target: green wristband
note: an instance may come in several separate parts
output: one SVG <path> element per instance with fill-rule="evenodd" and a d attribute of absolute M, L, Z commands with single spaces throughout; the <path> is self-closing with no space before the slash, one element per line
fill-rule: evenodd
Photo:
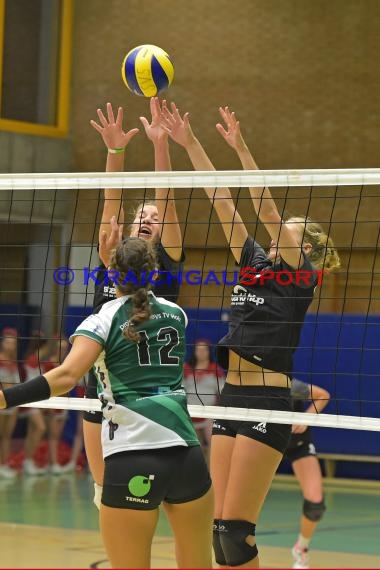
<path fill-rule="evenodd" d="M 125 147 L 121 148 L 117 148 L 113 149 L 108 148 L 108 152 L 112 154 L 116 154 L 121 153 L 125 151 Z"/>

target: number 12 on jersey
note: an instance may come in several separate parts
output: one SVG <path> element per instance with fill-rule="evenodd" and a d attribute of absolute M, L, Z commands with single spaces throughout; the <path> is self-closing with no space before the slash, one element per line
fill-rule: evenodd
<path fill-rule="evenodd" d="M 156 338 L 158 342 L 163 343 L 158 349 L 159 364 L 164 365 L 179 365 L 179 357 L 170 354 L 175 347 L 179 345 L 179 335 L 177 329 L 170 326 L 161 328 L 157 333 Z M 152 348 L 149 344 L 149 339 L 146 330 L 139 330 L 140 340 L 137 344 L 138 359 L 140 366 L 147 366 L 151 365 L 151 354 Z"/>

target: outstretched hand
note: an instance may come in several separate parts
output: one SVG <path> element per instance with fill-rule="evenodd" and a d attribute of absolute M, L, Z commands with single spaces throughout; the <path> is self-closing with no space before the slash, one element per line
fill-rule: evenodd
<path fill-rule="evenodd" d="M 105 231 L 102 232 L 99 241 L 99 256 L 102 261 L 107 268 L 110 262 L 111 255 L 111 251 L 117 247 L 122 240 L 123 225 L 118 225 L 116 221 L 116 217 L 114 215 L 110 221 L 111 230 L 109 234 Z"/>
<path fill-rule="evenodd" d="M 168 134 L 163 127 L 162 122 L 162 111 L 166 106 L 166 102 L 164 99 L 160 105 L 159 97 L 152 97 L 150 100 L 151 122 L 150 123 L 146 117 L 140 117 L 140 120 L 145 130 L 147 136 L 154 144 L 163 140 L 167 140 Z"/>
<path fill-rule="evenodd" d="M 220 107 L 219 111 L 224 122 L 225 126 L 219 123 L 215 126 L 224 139 L 233 149 L 237 150 L 243 147 L 245 143 L 241 134 L 239 121 L 236 118 L 235 113 L 230 111 L 228 107 Z"/>
<path fill-rule="evenodd" d="M 116 121 L 111 103 L 107 103 L 106 107 L 107 111 L 107 119 L 101 109 L 97 109 L 97 113 L 100 123 L 100 124 L 93 120 L 89 122 L 95 130 L 100 133 L 107 148 L 110 149 L 118 149 L 125 148 L 133 137 L 140 131 L 137 127 L 126 132 L 123 129 L 123 110 L 121 106 L 118 109 Z"/>
<path fill-rule="evenodd" d="M 189 113 L 185 113 L 182 118 L 175 103 L 171 102 L 171 112 L 168 107 L 163 105 L 161 114 L 162 126 L 171 138 L 174 141 L 186 148 L 196 139 L 192 131 L 189 121 Z"/>

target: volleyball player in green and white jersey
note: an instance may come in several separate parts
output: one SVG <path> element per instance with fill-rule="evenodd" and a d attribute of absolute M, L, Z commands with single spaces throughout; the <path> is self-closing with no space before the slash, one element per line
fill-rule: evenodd
<path fill-rule="evenodd" d="M 142 204 L 137 208 L 129 231 L 123 230 L 125 201 L 123 189 L 104 189 L 104 200 L 102 217 L 99 229 L 99 255 L 102 263 L 97 276 L 99 283 L 95 285 L 93 312 L 98 313 L 103 304 L 115 298 L 115 290 L 106 277 L 111 252 L 121 240 L 123 234 L 144 239 L 154 244 L 159 269 L 166 273 L 176 273 L 182 269 L 184 257 L 182 234 L 177 215 L 173 189 L 156 188 L 154 202 L 147 202 L 145 196 Z M 119 172 L 124 170 L 125 150 L 139 129 L 123 130 L 123 110 L 120 106 L 116 115 L 113 110 L 111 103 L 107 103 L 105 115 L 100 108 L 97 112 L 99 122 L 91 121 L 93 128 L 100 134 L 107 149 L 107 172 Z M 94 503 L 99 509 L 102 491 L 104 468 L 101 443 L 101 426 L 103 417 L 101 412 L 85 411 L 83 415 L 83 428 L 85 448 L 89 467 L 94 480 Z M 161 127 L 160 113 L 166 102 L 160 102 L 156 96 L 150 99 L 151 121 L 143 117 L 140 118 L 148 139 L 153 143 L 155 170 L 171 170 L 168 135 Z M 179 291 L 179 281 L 169 279 L 167 283 L 161 282 L 159 286 L 160 296 L 177 303 Z M 86 387 L 86 398 L 97 398 L 97 380 L 91 370 Z"/>
<path fill-rule="evenodd" d="M 213 497 L 209 473 L 187 408 L 185 391 L 182 386 L 185 349 L 186 316 L 180 307 L 147 291 L 151 286 L 143 277 L 156 269 L 157 263 L 151 244 L 141 238 L 127 238 L 116 248 L 109 267 L 119 272 L 119 280 L 115 282 L 117 298 L 103 305 L 99 313 L 88 316 L 72 335 L 73 348 L 60 366 L 19 386 L 0 392 L 0 408 L 16 406 L 62 394 L 70 390 L 93 365 L 98 379 L 100 398 L 103 404 L 102 446 L 105 459 L 104 485 L 100 510 L 100 523 L 103 540 L 112 568 L 150 568 L 151 547 L 159 513 L 158 507 L 162 503 L 173 530 L 178 568 L 211 568 Z"/>
<path fill-rule="evenodd" d="M 156 448 L 179 445 L 192 446 L 199 444 L 187 410 L 185 390 L 182 386 L 183 372 L 179 365 L 183 361 L 186 349 L 184 336 L 187 317 L 183 310 L 177 305 L 162 298 L 156 298 L 152 291 L 148 292 L 151 315 L 150 319 L 139 327 L 140 341 L 126 343 L 122 331 L 128 328 L 131 310 L 131 296 L 123 296 L 105 304 L 99 313 L 90 316 L 80 325 L 72 336 L 84 336 L 93 339 L 104 347 L 94 365 L 98 381 L 98 394 L 103 404 L 103 415 L 105 419 L 102 430 L 103 455 L 107 456 L 115 452 Z"/>

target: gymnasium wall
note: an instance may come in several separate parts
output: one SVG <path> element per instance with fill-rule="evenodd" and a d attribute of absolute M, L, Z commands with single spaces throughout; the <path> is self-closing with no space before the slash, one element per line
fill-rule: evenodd
<path fill-rule="evenodd" d="M 380 20 L 380 4 L 375 0 L 314 0 L 308 3 L 301 0 L 241 0 L 232 4 L 226 0 L 205 0 L 198 2 L 163 0 L 159 3 L 146 0 L 111 0 L 105 13 L 103 0 L 92 0 L 90 6 L 85 2 L 75 2 L 73 20 L 73 51 L 71 93 L 70 132 L 69 138 L 57 139 L 0 132 L 0 172 L 68 171 L 103 171 L 106 151 L 100 137 L 88 123 L 108 100 L 125 107 L 127 127 L 140 126 L 138 116 L 148 115 L 148 101 L 129 93 L 120 79 L 120 66 L 123 56 L 132 46 L 149 42 L 163 46 L 173 57 L 176 76 L 167 96 L 175 100 L 183 111 L 189 110 L 194 131 L 201 139 L 218 169 L 240 168 L 237 158 L 215 130 L 219 105 L 229 104 L 238 114 L 247 140 L 261 168 L 314 168 L 373 167 L 378 166 L 380 77 L 378 73 L 378 32 Z M 342 257 L 343 273 L 328 278 L 320 310 L 334 312 L 380 312 L 379 279 L 371 280 L 368 271 L 379 267 L 375 252 L 380 212 L 378 189 L 345 188 L 339 189 L 314 189 L 309 209 L 310 189 L 293 189 L 287 193 L 286 213 L 308 213 L 329 228 Z M 5 192 L 0 203 L 0 219 L 15 223 L 26 222 L 67 224 L 65 235 L 75 243 L 93 243 L 101 210 L 98 192 L 64 193 L 56 203 L 52 193 Z M 177 191 L 180 218 L 185 236 L 188 269 L 203 261 L 204 247 L 208 249 L 204 270 L 226 268 L 226 243 L 216 219 L 201 190 L 194 194 L 190 208 L 188 191 Z M 153 148 L 142 132 L 129 146 L 126 158 L 126 169 L 136 171 L 153 169 Z M 257 228 L 246 190 L 233 192 L 248 228 L 265 245 L 269 238 L 261 227 Z M 186 152 L 171 144 L 173 169 L 191 169 Z M 220 289 L 210 285 L 200 305 L 218 308 L 221 302 Z M 180 302 L 187 306 L 197 306 L 196 288 L 183 284 Z M 129 191 L 125 194 L 127 220 L 131 219 L 132 206 L 143 197 L 141 192 Z M 280 210 L 284 204 L 285 190 L 272 189 Z M 0 235 L 0 243 L 11 243 L 13 233 L 7 229 L 5 239 Z M 8 256 L 2 252 L 0 265 L 8 267 Z M 345 270 L 351 274 L 347 286 Z"/>
<path fill-rule="evenodd" d="M 378 31 L 380 24 L 380 6 L 377 0 L 315 0 L 308 2 L 301 0 L 241 0 L 232 3 L 228 0 L 204 0 L 200 3 L 181 0 L 163 0 L 159 3 L 148 0 L 111 0 L 105 12 L 103 0 L 91 0 L 91 7 L 85 2 L 77 2 L 75 15 L 72 126 L 75 167 L 80 170 L 102 170 L 104 166 L 104 148 L 88 124 L 89 118 L 96 118 L 96 108 L 109 101 L 125 106 L 128 127 L 139 125 L 138 116 L 148 113 L 148 102 L 128 92 L 121 81 L 119 69 L 124 55 L 130 48 L 143 43 L 158 44 L 171 54 L 175 65 L 175 81 L 166 96 L 176 101 L 182 110 L 190 112 L 194 129 L 212 156 L 218 169 L 239 168 L 238 160 L 217 134 L 214 126 L 218 119 L 218 106 L 227 104 L 239 114 L 246 137 L 262 168 L 312 168 L 373 167 L 378 165 L 378 100 L 380 81 L 378 73 Z M 151 149 L 142 135 L 129 147 L 127 165 L 132 170 L 146 170 L 153 166 Z M 183 151 L 173 148 L 174 169 L 186 169 L 191 167 Z"/>
<path fill-rule="evenodd" d="M 154 3 L 147 0 L 112 0 L 104 13 L 104 1 L 92 0 L 90 11 L 84 2 L 77 2 L 75 14 L 72 125 L 74 169 L 102 172 L 105 164 L 105 149 L 100 137 L 89 125 L 89 120 L 96 117 L 96 107 L 103 107 L 107 101 L 124 106 L 128 128 L 141 126 L 138 117 L 149 113 L 148 101 L 129 92 L 120 79 L 120 65 L 124 55 L 130 48 L 143 43 L 158 44 L 170 53 L 175 63 L 175 80 L 166 96 L 176 102 L 182 111 L 189 111 L 194 131 L 204 144 L 217 169 L 239 169 L 240 165 L 234 153 L 216 132 L 215 125 L 219 120 L 218 107 L 227 104 L 237 112 L 247 141 L 262 169 L 373 167 L 379 166 L 379 115 L 380 77 L 378 73 L 378 32 L 380 21 L 380 4 L 375 0 L 314 0 L 308 3 L 301 0 L 242 0 L 232 3 L 226 0 L 205 0 L 201 2 L 170 0 Z M 362 312 L 368 311 L 368 276 L 362 273 L 374 263 L 374 251 L 370 249 L 376 242 L 380 210 L 379 201 L 370 191 L 353 188 L 340 190 L 332 218 L 335 188 L 313 190 L 313 200 L 308 210 L 310 190 L 294 188 L 288 193 L 286 211 L 291 214 L 307 212 L 329 228 L 342 255 L 344 269 L 349 268 L 351 274 L 349 288 L 345 288 L 345 275 L 330 279 L 335 298 L 325 302 L 321 310 L 335 311 Z M 177 191 L 179 213 L 183 225 L 189 268 L 204 255 L 203 247 L 214 248 L 208 255 L 205 268 L 226 267 L 225 239 L 201 191 L 196 191 L 189 210 L 189 191 Z M 126 169 L 136 171 L 154 169 L 152 146 L 143 132 L 131 142 L 126 155 Z M 73 238 L 86 242 L 101 208 L 88 192 L 83 191 L 78 210 L 84 213 Z M 244 189 L 239 195 L 239 208 L 250 231 L 255 232 L 255 216 Z M 188 170 L 191 166 L 184 150 L 173 144 L 171 148 L 173 169 Z M 180 299 L 185 305 L 196 306 L 195 289 L 184 284 Z M 220 304 L 220 292 L 210 286 L 210 298 L 201 302 L 217 308 Z M 126 210 L 143 197 L 141 192 L 128 191 Z M 281 209 L 284 202 L 284 190 L 272 190 Z M 265 245 L 268 240 L 266 233 L 260 230 L 258 235 Z M 380 312 L 379 302 L 375 302 L 370 311 Z M 377 280 L 372 286 L 378 292 L 380 286 Z M 357 212 L 357 223 L 352 224 Z"/>
<path fill-rule="evenodd" d="M 0 20 L 3 25 L 4 12 L 6 16 L 0 39 L 1 61 L 0 73 L 2 82 L 1 89 L 0 118 L 30 123 L 39 119 L 41 123 L 47 121 L 49 106 L 46 96 L 50 93 L 44 84 L 45 76 L 49 74 L 49 58 L 47 54 L 51 55 L 51 65 L 55 64 L 53 51 L 42 50 L 40 28 L 46 16 L 48 2 L 53 12 L 58 1 L 47 2 L 23 0 L 7 0 L 2 2 Z M 45 172 L 64 172 L 71 169 L 72 150 L 70 138 L 54 138 L 45 136 L 20 134 L 20 125 L 16 124 L 14 132 L 0 129 L 0 173 Z M 13 197 L 12 216 L 25 217 L 30 209 L 25 203 Z M 3 191 L 0 203 L 0 220 L 9 215 L 9 207 L 12 193 Z M 35 205 L 34 215 L 42 214 L 47 215 L 42 203 Z M 19 193 L 19 197 L 25 199 L 29 194 L 25 191 Z M 53 105 L 51 123 L 55 122 Z M 43 62 L 40 61 L 41 50 Z M 46 88 L 41 90 L 41 84 Z"/>

